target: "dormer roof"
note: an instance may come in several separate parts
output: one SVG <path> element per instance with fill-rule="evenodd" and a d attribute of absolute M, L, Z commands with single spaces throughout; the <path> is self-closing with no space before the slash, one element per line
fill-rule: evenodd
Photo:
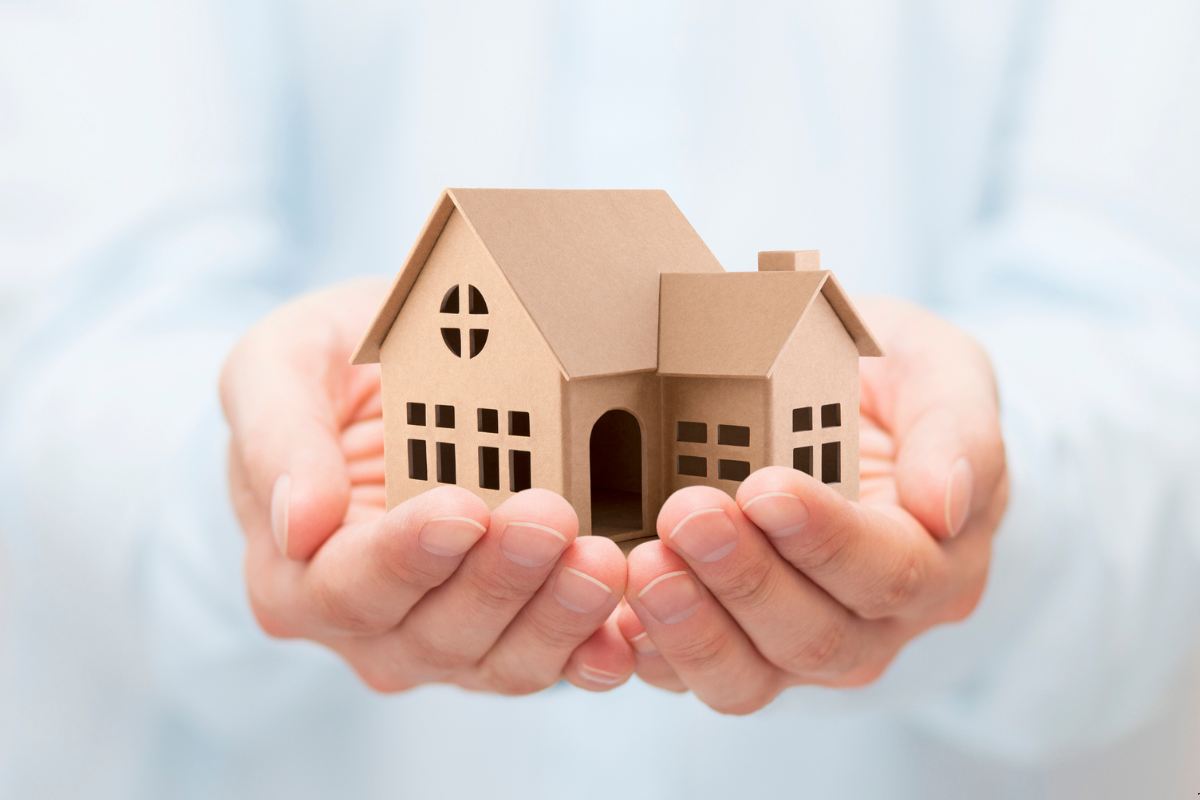
<path fill-rule="evenodd" d="M 658 371 L 661 375 L 742 378 L 769 378 L 781 351 L 819 295 L 827 300 L 855 344 L 860 356 L 880 356 L 884 353 L 835 277 L 829 271 L 773 271 L 765 272 L 739 272 L 708 275 L 663 275 L 661 289 L 660 338 Z"/>

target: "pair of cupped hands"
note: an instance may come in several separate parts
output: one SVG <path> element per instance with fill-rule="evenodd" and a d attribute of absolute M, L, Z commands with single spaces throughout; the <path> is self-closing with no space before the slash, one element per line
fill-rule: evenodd
<path fill-rule="evenodd" d="M 385 512 L 382 410 L 378 367 L 349 367 L 349 357 L 387 288 L 381 280 L 359 280 L 303 297 L 262 320 L 232 350 L 221 377 L 222 400 L 232 433 L 229 472 L 233 502 L 246 535 L 245 576 L 251 605 L 262 629 L 272 636 L 310 638 L 340 653 L 370 687 L 391 693 L 434 682 L 505 694 L 531 693 L 564 679 L 585 690 L 609 691 L 636 674 L 651 685 L 674 691 L 688 690 L 717 711 L 748 714 L 793 685 L 860 686 L 877 679 L 907 642 L 936 624 L 962 620 L 976 607 L 987 581 L 992 537 L 1007 504 L 1007 477 L 994 379 L 986 354 L 970 337 L 926 311 L 892 300 L 865 300 L 859 306 L 889 355 L 861 361 L 861 502 L 851 502 L 807 474 L 780 467 L 760 469 L 741 483 L 735 498 L 711 486 L 685 488 L 669 497 L 656 520 L 659 537 L 624 556 L 615 542 L 599 536 L 578 537 L 577 515 L 562 497 L 540 488 L 517 493 L 490 512 L 482 500 L 462 487 L 441 486 Z"/>

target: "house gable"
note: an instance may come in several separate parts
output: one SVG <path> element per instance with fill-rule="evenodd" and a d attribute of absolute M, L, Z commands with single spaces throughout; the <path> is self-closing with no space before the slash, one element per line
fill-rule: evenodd
<path fill-rule="evenodd" d="M 723 273 L 723 269 L 665 191 L 583 191 L 448 189 L 441 196 L 353 358 L 355 364 L 377 361 L 379 348 L 447 220 L 456 208 L 487 250 L 549 346 L 567 379 L 656 370 L 658 360 L 659 282 L 660 273 Z"/>
<path fill-rule="evenodd" d="M 454 483 L 475 492 L 493 508 L 514 491 L 537 485 L 560 492 L 563 485 L 561 372 L 557 361 L 488 253 L 460 213 L 453 209 L 380 347 L 380 357 L 385 425 L 386 492 L 389 507 L 440 484 Z M 528 481 L 517 473 L 527 468 Z"/>

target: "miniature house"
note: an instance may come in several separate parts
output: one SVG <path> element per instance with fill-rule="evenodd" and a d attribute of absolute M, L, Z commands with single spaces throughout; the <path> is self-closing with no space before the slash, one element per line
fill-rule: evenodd
<path fill-rule="evenodd" d="M 665 498 L 682 487 L 706 483 L 734 494 L 740 482 L 763 465 L 785 465 L 809 473 L 853 500 L 858 498 L 858 358 L 883 352 L 832 273 L 820 270 L 816 251 L 759 253 L 759 272 L 726 272 L 664 191 L 449 190 L 443 192 L 352 359 L 354 364 L 381 363 L 385 435 L 386 487 L 388 508 L 440 484 L 458 484 L 476 493 L 493 508 L 517 491 L 540 486 L 562 494 L 577 511 L 581 534 L 602 534 L 624 543 L 655 535 L 655 517 Z"/>

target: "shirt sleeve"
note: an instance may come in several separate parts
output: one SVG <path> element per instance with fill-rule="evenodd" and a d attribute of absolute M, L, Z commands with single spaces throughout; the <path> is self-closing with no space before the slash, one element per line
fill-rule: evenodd
<path fill-rule="evenodd" d="M 1172 697 L 1193 653 L 1200 621 L 1200 215 L 1200 112 L 1197 8 L 1177 3 L 1128 4 L 1117 8 L 1063 1 L 1029 18 L 1010 76 L 1009 101 L 999 122 L 990 185 L 976 226 L 954 247 L 938 309 L 976 336 L 987 348 L 997 374 L 1011 483 L 1011 505 L 997 534 L 988 588 L 976 613 L 962 624 L 935 629 L 910 644 L 878 685 L 837 703 L 883 704 L 960 747 L 1022 761 L 1036 761 L 1113 739 L 1147 720 Z"/>

